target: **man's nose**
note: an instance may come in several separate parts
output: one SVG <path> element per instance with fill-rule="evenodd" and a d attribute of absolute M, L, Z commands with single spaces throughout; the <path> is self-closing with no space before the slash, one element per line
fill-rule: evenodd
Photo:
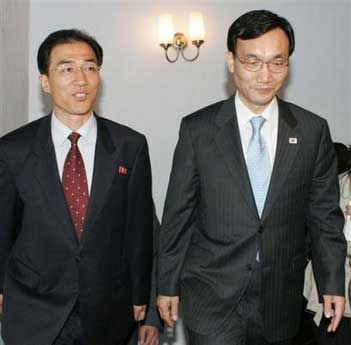
<path fill-rule="evenodd" d="M 261 68 L 258 72 L 258 81 L 267 82 L 272 80 L 272 73 L 269 68 L 269 65 L 267 63 L 263 63 Z"/>
<path fill-rule="evenodd" d="M 77 66 L 77 68 L 75 72 L 75 81 L 81 85 L 82 85 L 86 84 L 87 80 L 85 73 L 82 67 L 81 66 Z"/>

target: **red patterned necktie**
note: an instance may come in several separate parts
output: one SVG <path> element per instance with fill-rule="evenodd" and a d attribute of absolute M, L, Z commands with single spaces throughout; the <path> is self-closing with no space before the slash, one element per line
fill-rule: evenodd
<path fill-rule="evenodd" d="M 72 132 L 70 136 L 68 137 L 71 142 L 71 147 L 65 160 L 63 171 L 62 182 L 65 196 L 77 237 L 79 240 L 83 231 L 89 199 L 89 194 L 86 173 L 83 160 L 77 144 L 80 137 L 80 133 Z"/>

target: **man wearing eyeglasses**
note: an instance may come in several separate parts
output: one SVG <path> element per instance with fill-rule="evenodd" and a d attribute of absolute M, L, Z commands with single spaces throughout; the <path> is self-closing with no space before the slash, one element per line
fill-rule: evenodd
<path fill-rule="evenodd" d="M 294 49 L 294 32 L 287 20 L 269 11 L 261 10 L 245 13 L 229 27 L 227 62 L 238 92 L 227 100 L 211 105 L 184 118 L 181 125 L 178 143 L 175 152 L 163 217 L 160 239 L 158 290 L 158 305 L 162 317 L 171 326 L 178 319 L 178 305 L 181 298 L 184 318 L 190 345 L 235 345 L 290 344 L 298 331 L 302 309 L 302 294 L 306 253 L 306 236 L 311 238 L 314 269 L 326 317 L 330 318 L 329 332 L 335 332 L 344 310 L 344 268 L 346 245 L 343 235 L 343 215 L 339 208 L 336 160 L 327 121 L 295 105 L 279 99 L 277 95 L 288 75 L 289 59 Z"/>
<path fill-rule="evenodd" d="M 149 297 L 152 257 L 153 229 L 153 207 L 151 191 L 151 173 L 147 143 L 144 136 L 131 129 L 98 116 L 93 111 L 100 84 L 100 70 L 104 51 L 94 38 L 79 30 L 60 30 L 49 35 L 40 46 L 37 57 L 42 89 L 51 96 L 53 104 L 52 113 L 9 134 L 0 139 L 0 300 L 3 305 L 2 334 L 6 345 L 121 345 L 138 323 L 144 320 Z M 144 328 L 142 332 L 144 344 L 158 345 L 158 332 L 155 327 Z"/>

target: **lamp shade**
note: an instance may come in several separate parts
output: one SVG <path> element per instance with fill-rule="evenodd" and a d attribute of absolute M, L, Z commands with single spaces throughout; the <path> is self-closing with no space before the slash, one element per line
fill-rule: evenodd
<path fill-rule="evenodd" d="M 191 41 L 195 41 L 204 40 L 205 32 L 205 31 L 202 13 L 198 12 L 192 12 L 191 14 L 190 12 L 189 23 L 189 33 Z"/>
<path fill-rule="evenodd" d="M 169 44 L 173 42 L 174 32 L 173 20 L 171 15 L 167 14 L 164 14 L 159 16 L 159 44 Z"/>

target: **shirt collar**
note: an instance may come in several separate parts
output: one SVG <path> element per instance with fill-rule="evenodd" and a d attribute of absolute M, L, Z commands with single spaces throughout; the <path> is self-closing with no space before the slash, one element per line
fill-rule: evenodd
<path fill-rule="evenodd" d="M 95 116 L 92 114 L 82 127 L 77 130 L 77 131 L 86 142 L 90 145 L 94 145 L 96 141 L 97 135 L 97 122 Z"/>
<path fill-rule="evenodd" d="M 248 123 L 250 120 L 254 115 L 250 109 L 243 103 L 239 96 L 239 92 L 238 91 L 235 95 L 235 105 L 237 113 L 238 121 L 241 123 Z M 269 122 L 271 120 L 273 115 L 278 113 L 278 104 L 277 99 L 275 96 L 272 101 L 270 103 L 261 114 L 258 115 L 262 116 L 267 121 Z"/>
<path fill-rule="evenodd" d="M 51 119 L 51 129 L 53 142 L 55 146 L 61 146 L 65 144 L 68 139 L 68 137 L 72 132 L 72 130 L 60 121 L 57 117 L 53 111 Z M 76 132 L 80 134 L 82 139 L 89 145 L 94 145 L 96 141 L 97 135 L 97 122 L 95 117 L 92 113 L 89 118 Z"/>

